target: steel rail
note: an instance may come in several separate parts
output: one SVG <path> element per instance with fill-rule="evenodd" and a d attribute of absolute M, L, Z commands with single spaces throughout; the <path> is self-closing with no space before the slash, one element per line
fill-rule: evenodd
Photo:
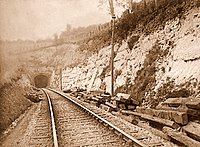
<path fill-rule="evenodd" d="M 42 89 L 44 92 L 48 100 L 49 108 L 50 109 L 51 121 L 52 128 L 53 138 L 54 147 L 58 147 L 58 140 L 57 136 L 55 123 L 53 110 L 52 105 L 52 103 L 49 96 L 47 92 L 42 88 Z"/>
<path fill-rule="evenodd" d="M 124 136 L 128 138 L 130 140 L 131 140 L 134 146 L 146 147 L 148 146 L 142 143 L 138 140 L 132 136 L 122 130 L 106 120 L 95 113 L 89 109 L 82 105 L 77 102 L 71 98 L 69 97 L 71 96 L 67 96 L 61 93 L 60 92 L 53 89 L 49 89 L 51 88 L 48 89 L 64 97 L 74 103 L 88 112 L 100 120 L 107 124 L 111 127 L 118 131 L 120 133 Z"/>

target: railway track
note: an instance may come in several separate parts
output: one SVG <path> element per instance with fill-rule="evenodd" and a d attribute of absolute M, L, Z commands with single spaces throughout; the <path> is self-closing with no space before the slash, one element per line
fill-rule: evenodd
<path fill-rule="evenodd" d="M 29 145 L 31 147 L 40 146 L 44 146 L 44 145 L 49 147 L 53 147 L 54 145 L 52 138 L 53 138 L 52 133 L 53 132 L 51 124 L 52 124 L 50 114 L 49 103 L 47 99 L 41 101 L 38 106 L 35 113 L 37 114 L 35 115 L 34 116 L 34 121 L 31 122 L 33 127 L 33 129 L 30 133 L 31 135 Z"/>
<path fill-rule="evenodd" d="M 143 129 L 129 123 L 101 109 L 81 101 L 73 97 L 64 95 L 56 91 L 51 90 L 43 89 L 47 97 L 47 100 L 41 101 L 39 109 L 41 110 L 38 116 L 35 127 L 35 135 L 33 135 L 30 145 L 35 146 L 53 146 L 57 147 L 59 146 L 63 147 L 68 146 L 118 146 L 126 146 L 176 146 L 168 141 L 162 139 Z"/>

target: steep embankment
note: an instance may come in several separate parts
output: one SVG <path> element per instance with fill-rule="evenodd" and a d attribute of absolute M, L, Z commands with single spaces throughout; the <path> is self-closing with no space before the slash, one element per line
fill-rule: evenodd
<path fill-rule="evenodd" d="M 22 77 L 12 78 L 11 81 L 7 81 L 6 83 L 1 83 L 0 86 L 0 114 L 1 118 L 0 123 L 0 134 L 15 120 L 23 113 L 24 113 L 31 104 L 31 101 L 26 98 L 25 95 L 26 93 L 30 92 L 31 88 L 30 89 L 29 83 L 25 75 L 20 76 Z"/>
<path fill-rule="evenodd" d="M 139 100 L 144 105 L 150 107 L 154 107 L 161 101 L 170 97 L 178 97 L 199 96 L 200 92 L 200 75 L 199 77 L 200 69 L 200 34 L 200 10 L 199 5 L 194 5 L 194 3 L 180 2 L 180 5 L 174 5 L 172 9 L 171 6 L 167 7 L 165 11 L 172 10 L 179 10 L 181 15 L 168 16 L 171 18 L 164 23 L 166 24 L 159 24 L 149 33 L 146 32 L 138 35 L 141 36 L 131 35 L 120 44 L 115 44 L 115 53 L 116 55 L 114 60 L 115 71 L 114 69 L 115 77 L 115 92 L 125 92 L 131 94 L 133 98 Z M 86 88 L 88 90 L 99 90 L 101 89 L 110 92 L 110 83 L 111 79 L 110 72 L 110 46 L 109 46 L 102 49 L 97 53 L 87 59 L 85 63 L 73 68 L 66 68 L 63 72 L 64 75 L 63 80 L 63 87 L 66 89 L 74 87 Z M 155 21 L 157 17 L 146 24 L 147 27 Z M 155 11 L 159 13 L 159 10 Z M 130 48 L 130 42 L 132 43 Z"/>

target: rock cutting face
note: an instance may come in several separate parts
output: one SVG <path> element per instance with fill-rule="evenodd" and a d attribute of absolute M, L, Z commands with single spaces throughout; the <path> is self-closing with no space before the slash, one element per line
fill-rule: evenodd
<path fill-rule="evenodd" d="M 34 79 L 35 87 L 40 88 L 44 88 L 48 86 L 48 82 L 49 80 L 47 76 L 43 75 L 37 75 Z"/>

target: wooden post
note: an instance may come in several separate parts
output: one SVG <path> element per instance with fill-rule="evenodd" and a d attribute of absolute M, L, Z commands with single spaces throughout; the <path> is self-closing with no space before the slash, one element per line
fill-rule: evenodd
<path fill-rule="evenodd" d="M 62 68 L 60 68 L 60 88 L 62 92 Z"/>
<path fill-rule="evenodd" d="M 115 24 L 115 19 L 113 16 L 112 21 L 112 37 L 111 46 L 112 44 L 111 53 L 111 96 L 114 96 L 114 38 Z"/>
<path fill-rule="evenodd" d="M 128 56 L 127 58 L 128 54 L 126 57 L 126 65 L 125 63 L 126 69 L 126 93 L 128 93 Z M 128 49 L 127 52 L 129 55 Z"/>
<path fill-rule="evenodd" d="M 111 47 L 112 45 L 111 50 L 111 96 L 114 96 L 114 40 L 115 26 L 115 18 L 116 18 L 114 13 L 113 0 L 109 0 L 110 10 L 112 18 L 112 32 Z"/>

